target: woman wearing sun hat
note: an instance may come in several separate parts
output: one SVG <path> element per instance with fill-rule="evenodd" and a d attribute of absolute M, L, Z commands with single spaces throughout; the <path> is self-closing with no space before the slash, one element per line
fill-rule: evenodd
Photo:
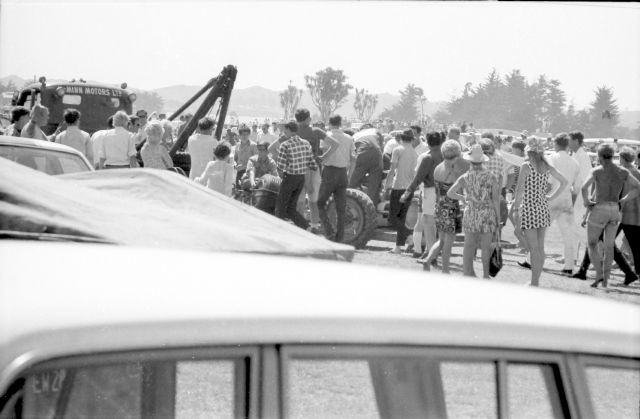
<path fill-rule="evenodd" d="M 483 164 L 490 160 L 484 154 L 480 144 L 474 144 L 469 151 L 463 158 L 471 163 L 469 171 L 460 177 L 449 190 L 447 194 L 448 197 L 466 202 L 466 206 L 463 215 L 462 227 L 464 232 L 463 273 L 468 276 L 475 276 L 473 262 L 478 246 L 482 251 L 483 277 L 489 279 L 489 265 L 491 254 L 491 246 L 492 238 L 498 227 L 499 202 L 501 185 L 495 175 L 485 168 Z M 465 195 L 457 193 L 461 188 Z"/>
<path fill-rule="evenodd" d="M 514 206 L 519 209 L 521 225 L 530 253 L 532 277 L 529 285 L 538 286 L 545 258 L 544 244 L 546 229 L 551 223 L 549 207 L 549 201 L 555 199 L 562 193 L 568 182 L 555 168 L 548 163 L 544 156 L 545 149 L 541 140 L 535 137 L 530 137 L 524 151 L 530 161 L 523 164 L 520 169 Z M 558 180 L 560 185 L 553 194 L 547 196 L 547 186 L 549 179 L 549 174 Z"/>

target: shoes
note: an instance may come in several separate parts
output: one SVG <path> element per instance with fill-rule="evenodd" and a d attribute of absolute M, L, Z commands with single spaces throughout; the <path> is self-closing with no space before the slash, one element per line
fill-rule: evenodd
<path fill-rule="evenodd" d="M 597 288 L 600 283 L 603 283 L 603 288 L 606 288 L 606 284 L 604 284 L 602 277 L 601 279 L 597 279 L 596 281 L 592 283 L 590 287 L 595 288 Z"/>
<path fill-rule="evenodd" d="M 633 274 L 626 275 L 625 277 L 624 284 L 625 286 L 629 285 L 635 281 L 639 279 L 638 275 L 631 273 Z"/>
<path fill-rule="evenodd" d="M 563 269 L 561 272 L 563 275 L 572 276 L 573 271 L 571 270 L 573 269 Z"/>
<path fill-rule="evenodd" d="M 523 262 L 517 262 L 519 266 L 520 266 L 527 269 L 531 269 L 531 267 L 530 263 L 526 261 L 521 261 Z"/>
<path fill-rule="evenodd" d="M 399 247 L 396 247 L 388 251 L 388 253 L 396 254 L 400 254 L 404 251 Z"/>
<path fill-rule="evenodd" d="M 586 272 L 582 270 L 580 270 L 571 276 L 571 277 L 577 279 L 584 280 L 588 279 L 586 277 Z"/>
<path fill-rule="evenodd" d="M 423 255 L 420 253 L 413 252 L 412 257 L 417 259 L 421 257 Z"/>

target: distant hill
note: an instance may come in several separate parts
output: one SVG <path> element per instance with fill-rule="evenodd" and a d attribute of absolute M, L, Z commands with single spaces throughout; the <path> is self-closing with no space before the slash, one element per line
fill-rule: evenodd
<path fill-rule="evenodd" d="M 621 111 L 620 114 L 619 125 L 632 129 L 637 129 L 640 125 L 640 111 Z"/>

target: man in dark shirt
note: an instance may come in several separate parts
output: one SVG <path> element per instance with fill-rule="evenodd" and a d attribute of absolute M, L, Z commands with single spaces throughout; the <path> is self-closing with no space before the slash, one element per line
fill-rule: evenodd
<path fill-rule="evenodd" d="M 351 175 L 349 185 L 350 188 L 359 189 L 363 183 L 366 176 L 366 193 L 377 208 L 380 196 L 379 197 L 383 173 L 383 168 L 382 153 L 380 145 L 382 137 L 380 133 L 369 125 L 361 127 L 363 128 L 353 136 L 355 144 L 356 154 L 355 167 Z"/>
<path fill-rule="evenodd" d="M 582 196 L 586 207 L 591 208 L 588 218 L 587 236 L 590 257 L 596 270 L 596 280 L 591 287 L 597 287 L 602 281 L 603 287 L 607 287 L 613 256 L 616 232 L 621 219 L 621 205 L 636 197 L 640 191 L 640 182 L 625 169 L 614 164 L 612 160 L 614 153 L 613 147 L 607 144 L 603 144 L 598 147 L 598 158 L 601 165 L 592 170 L 582 186 Z M 601 260 L 597 247 L 598 239 L 603 233 L 604 260 Z M 594 195 L 590 198 L 589 191 L 591 185 L 595 185 Z M 622 193 L 625 187 L 628 192 L 622 197 Z"/>
<path fill-rule="evenodd" d="M 429 150 L 422 158 L 419 162 L 415 176 L 409 186 L 400 199 L 401 202 L 405 202 L 414 192 L 419 185 L 423 183 L 422 211 L 413 230 L 414 256 L 417 257 L 422 254 L 422 236 L 425 235 L 426 243 L 424 251 L 428 252 L 431 247 L 436 241 L 435 210 L 436 197 L 435 188 L 434 173 L 435 167 L 443 161 L 443 157 L 440 148 L 442 139 L 438 132 L 432 131 L 427 134 L 427 143 Z"/>
<path fill-rule="evenodd" d="M 7 128 L 5 135 L 10 136 L 20 137 L 23 127 L 28 123 L 30 119 L 29 117 L 30 111 L 26 108 L 22 106 L 17 106 L 11 109 L 11 120 L 12 124 Z"/>
<path fill-rule="evenodd" d="M 300 138 L 305 140 L 311 145 L 313 156 L 318 167 L 320 167 L 321 141 L 326 138 L 326 133 L 322 129 L 310 126 L 311 120 L 310 113 L 308 109 L 301 108 L 295 111 L 295 118 L 298 125 L 298 130 L 297 134 Z M 321 175 L 320 170 L 316 170 L 308 172 L 305 182 L 305 190 L 300 196 L 298 204 L 299 212 L 304 206 L 304 201 L 305 193 L 308 199 L 311 218 L 311 226 L 314 233 L 318 233 L 320 226 L 320 218 L 318 206 L 318 199 L 321 180 Z"/>
<path fill-rule="evenodd" d="M 296 122 L 292 121 L 284 125 L 284 133 L 287 138 L 280 146 L 277 163 L 277 169 L 282 178 L 282 181 L 276 204 L 276 216 L 282 219 L 289 218 L 299 227 L 306 229 L 309 227 L 307 220 L 296 210 L 296 205 L 299 196 L 303 190 L 305 182 L 305 177 L 308 171 L 317 171 L 318 167 L 314 158 L 310 144 L 305 140 L 300 138 L 297 134 L 298 126 Z"/>

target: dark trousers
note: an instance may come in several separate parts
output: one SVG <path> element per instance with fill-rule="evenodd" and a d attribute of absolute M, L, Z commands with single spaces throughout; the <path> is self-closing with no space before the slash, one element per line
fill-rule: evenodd
<path fill-rule="evenodd" d="M 634 263 L 635 273 L 640 276 L 640 226 L 624 224 L 622 224 L 622 229 L 628 242 L 632 252 Z"/>
<path fill-rule="evenodd" d="M 354 170 L 349 183 L 349 187 L 355 189 L 359 189 L 368 174 L 368 177 L 366 182 L 367 194 L 370 198 L 376 207 L 379 201 L 379 196 L 383 172 L 382 157 L 381 153 L 374 151 L 370 151 L 357 156 Z"/>
<path fill-rule="evenodd" d="M 240 188 L 240 181 L 242 177 L 246 172 L 246 170 L 247 169 L 237 170 L 235 182 L 237 188 Z"/>
<path fill-rule="evenodd" d="M 618 247 L 614 243 L 614 260 L 618 265 L 622 272 L 626 275 L 633 274 L 633 271 L 628 262 Z M 582 263 L 580 267 L 580 271 L 586 272 L 590 266 L 591 260 L 589 254 L 588 249 L 586 249 Z M 634 259 L 636 266 L 636 274 L 638 271 L 638 263 L 636 259 L 636 253 L 640 252 L 639 250 L 635 250 L 638 246 L 633 246 L 631 239 L 628 235 L 627 238 L 631 247 L 634 251 Z M 622 226 L 620 225 L 617 231 L 616 236 L 621 232 Z M 599 239 L 600 240 L 604 239 L 603 238 L 602 234 Z M 626 231 L 624 235 L 627 235 Z M 639 239 L 635 239 L 636 241 Z"/>
<path fill-rule="evenodd" d="M 400 203 L 400 198 L 405 191 L 404 189 L 400 190 L 392 189 L 391 191 L 389 203 L 389 222 L 397 230 L 396 242 L 396 246 L 402 246 L 405 244 L 407 237 L 411 234 L 412 230 L 408 229 L 405 224 L 406 222 L 406 217 L 413 195 L 412 193 L 404 203 Z"/>
<path fill-rule="evenodd" d="M 305 175 L 293 175 L 284 173 L 278 195 L 276 205 L 276 210 L 275 215 L 282 219 L 289 219 L 293 221 L 295 225 L 306 230 L 309 225 L 307 220 L 296 210 L 296 207 L 299 196 L 304 188 L 305 180 Z"/>
<path fill-rule="evenodd" d="M 331 195 L 334 196 L 336 212 L 336 223 L 335 242 L 342 242 L 344 238 L 344 222 L 346 210 L 346 192 L 348 185 L 347 169 L 333 166 L 324 166 L 322 173 L 318 199 L 318 204 L 320 219 L 322 221 L 327 237 L 331 239 L 333 235 L 331 224 L 327 215 L 326 206 Z"/>

